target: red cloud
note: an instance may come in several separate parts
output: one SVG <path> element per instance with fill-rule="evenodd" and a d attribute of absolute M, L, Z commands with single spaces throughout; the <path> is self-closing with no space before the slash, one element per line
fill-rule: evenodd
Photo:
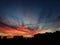
<path fill-rule="evenodd" d="M 23 26 L 19 26 L 19 27 L 15 29 L 10 27 L 4 26 L 0 26 L 0 36 L 4 36 L 11 37 L 17 36 L 30 37 L 34 37 L 35 34 L 43 32 L 43 30 L 33 30 L 27 29 L 27 28 Z M 1 34 L 1 32 L 2 32 L 2 33 Z"/>

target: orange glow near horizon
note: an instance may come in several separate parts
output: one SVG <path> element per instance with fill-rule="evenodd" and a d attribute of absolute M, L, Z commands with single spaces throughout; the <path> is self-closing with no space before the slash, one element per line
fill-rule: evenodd
<path fill-rule="evenodd" d="M 16 29 L 4 26 L 2 26 L 4 27 L 0 26 L 0 36 L 4 36 L 11 37 L 18 36 L 22 36 L 28 38 L 34 37 L 35 34 L 42 33 L 44 31 L 42 30 L 32 30 L 28 29 L 23 26 L 20 26 Z"/>

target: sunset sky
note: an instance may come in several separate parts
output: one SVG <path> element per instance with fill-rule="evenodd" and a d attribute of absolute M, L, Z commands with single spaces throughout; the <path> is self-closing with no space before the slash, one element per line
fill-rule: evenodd
<path fill-rule="evenodd" d="M 4 26 L 5 23 L 7 25 L 11 27 L 12 26 L 12 27 L 19 27 L 20 25 L 24 23 L 25 25 L 27 25 L 27 26 L 31 27 L 31 25 L 30 26 L 26 24 L 32 24 L 33 27 L 34 27 L 34 25 L 37 27 L 38 25 L 39 29 L 43 29 L 46 30 L 48 32 L 50 29 L 52 33 L 52 31 L 58 31 L 59 30 L 60 31 L 60 1 L 57 0 L 0 0 L 0 27 L 2 22 Z M 36 25 L 35 25 L 36 24 Z M 48 30 L 48 31 L 47 30 Z"/>

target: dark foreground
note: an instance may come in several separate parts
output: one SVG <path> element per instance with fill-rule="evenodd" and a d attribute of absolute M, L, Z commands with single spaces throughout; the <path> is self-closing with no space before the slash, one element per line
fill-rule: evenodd
<path fill-rule="evenodd" d="M 39 45 L 37 44 L 43 45 L 41 44 L 50 45 L 56 45 L 54 44 L 59 45 L 60 41 L 60 32 L 57 31 L 57 32 L 52 33 L 40 34 L 35 35 L 34 38 L 23 38 L 22 36 L 18 37 L 16 36 L 12 39 L 7 39 L 5 36 L 2 40 L 0 37 L 0 40 L 1 42 L 6 42 L 3 44 L 7 44 L 10 43 L 10 45 L 12 41 L 13 43 L 11 44 L 17 44 L 18 43 L 26 45 L 26 44 L 33 45 L 31 43 L 35 44 Z M 5 41 L 3 41 L 3 40 L 4 40 Z"/>

